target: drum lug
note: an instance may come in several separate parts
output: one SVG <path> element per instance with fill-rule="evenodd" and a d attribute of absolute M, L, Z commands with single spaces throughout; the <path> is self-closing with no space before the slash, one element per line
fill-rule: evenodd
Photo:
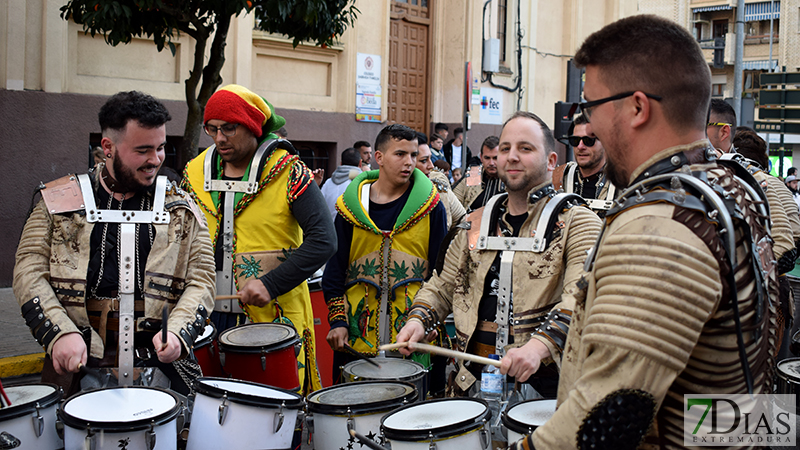
<path fill-rule="evenodd" d="M 84 442 L 85 444 L 85 450 L 96 450 L 96 436 L 94 432 L 90 427 L 87 431 L 87 435 Z"/>
<path fill-rule="evenodd" d="M 346 422 L 346 425 L 348 432 L 352 430 L 355 431 L 355 422 L 350 409 L 349 407 L 347 411 L 348 418 Z"/>
<path fill-rule="evenodd" d="M 225 367 L 225 353 L 221 351 L 219 353 L 220 362 L 221 366 Z"/>
<path fill-rule="evenodd" d="M 266 371 L 266 354 L 263 349 L 261 355 L 261 361 L 262 371 Z"/>
<path fill-rule="evenodd" d="M 309 440 L 309 442 L 312 435 L 313 437 L 314 429 L 314 416 L 309 414 L 310 415 L 306 415 L 305 419 L 308 430 Z"/>
<path fill-rule="evenodd" d="M 432 432 L 429 432 L 429 439 L 430 441 L 429 446 L 429 450 L 438 450 L 438 446 L 437 445 L 434 441 L 434 436 L 433 438 Z"/>
<path fill-rule="evenodd" d="M 63 440 L 64 434 L 64 425 L 62 421 L 60 420 L 56 420 L 55 424 L 55 428 L 58 436 L 61 440 Z"/>
<path fill-rule="evenodd" d="M 223 401 L 221 405 L 219 406 L 218 415 L 218 419 L 219 425 L 221 425 L 222 426 L 224 422 L 227 415 L 228 409 L 228 403 L 227 394 L 223 394 Z"/>
<path fill-rule="evenodd" d="M 40 406 L 37 401 L 35 405 L 36 415 L 32 418 L 33 422 L 34 431 L 37 438 L 41 437 L 44 431 L 44 420 L 40 413 Z"/>
<path fill-rule="evenodd" d="M 483 426 L 480 431 L 480 436 L 483 449 L 489 449 L 491 444 L 491 433 L 488 427 L 488 423 L 484 418 L 483 422 Z"/>
<path fill-rule="evenodd" d="M 276 435 L 284 423 L 284 419 L 285 417 L 283 411 L 285 407 L 285 402 L 282 402 L 281 406 L 280 407 L 279 412 L 275 413 L 274 420 L 274 432 Z"/>
<path fill-rule="evenodd" d="M 301 341 L 294 345 L 295 355 L 296 359 L 297 358 L 302 350 L 302 341 Z"/>
<path fill-rule="evenodd" d="M 145 436 L 146 450 L 154 450 L 156 443 L 156 439 L 157 437 L 154 431 L 154 424 L 151 420 L 150 429 L 146 432 Z"/>

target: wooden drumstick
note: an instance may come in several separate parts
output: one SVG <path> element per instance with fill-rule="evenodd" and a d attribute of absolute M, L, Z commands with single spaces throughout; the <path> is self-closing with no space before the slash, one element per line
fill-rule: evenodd
<path fill-rule="evenodd" d="M 350 435 L 359 440 L 363 444 L 372 449 L 377 450 L 387 450 L 387 448 L 382 446 L 378 444 L 374 441 L 364 436 L 352 429 L 349 430 Z"/>
<path fill-rule="evenodd" d="M 415 351 L 417 350 L 473 362 L 486 365 L 492 365 L 500 368 L 501 363 L 499 360 L 495 360 L 467 353 L 460 352 L 431 345 L 422 343 L 415 343 L 414 346 Z M 381 351 L 385 351 L 408 347 L 408 342 L 382 345 L 378 348 Z"/>
<path fill-rule="evenodd" d="M 243 297 L 240 295 L 219 295 L 215 297 L 215 300 L 227 300 L 240 299 Z"/>

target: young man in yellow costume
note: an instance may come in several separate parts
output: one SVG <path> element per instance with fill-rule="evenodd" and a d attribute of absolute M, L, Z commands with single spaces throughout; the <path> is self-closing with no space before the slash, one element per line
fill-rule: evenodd
<path fill-rule="evenodd" d="M 323 276 L 322 285 L 329 311 L 330 331 L 327 338 L 334 351 L 334 374 L 339 374 L 338 368 L 353 359 L 343 352 L 345 343 L 362 352 L 375 355 L 379 345 L 392 342 L 406 321 L 407 311 L 422 283 L 432 272 L 441 241 L 446 233 L 446 215 L 444 206 L 439 203 L 439 194 L 429 179 L 415 167 L 418 149 L 416 132 L 405 125 L 395 124 L 386 127 L 379 133 L 374 146 L 376 163 L 380 169 L 362 173 L 352 181 L 336 205 L 338 213 L 334 222 L 338 238 L 338 252 L 328 263 Z"/>
<path fill-rule="evenodd" d="M 240 301 L 217 301 L 212 318 L 219 331 L 244 323 L 242 312 L 253 322 L 279 322 L 293 325 L 302 339 L 303 350 L 298 354 L 301 390 L 306 394 L 321 388 L 315 355 L 313 313 L 306 281 L 336 250 L 335 236 L 323 197 L 309 169 L 299 158 L 289 142 L 278 139 L 274 132 L 286 123 L 266 100 L 242 86 L 228 85 L 217 91 L 208 101 L 204 115 L 204 130 L 216 143 L 187 164 L 184 174 L 184 182 L 207 218 L 215 250 L 218 295 L 239 294 Z"/>

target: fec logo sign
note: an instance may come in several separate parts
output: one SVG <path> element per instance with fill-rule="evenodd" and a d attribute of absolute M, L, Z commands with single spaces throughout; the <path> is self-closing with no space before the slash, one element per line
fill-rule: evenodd
<path fill-rule="evenodd" d="M 769 446 L 773 447 L 797 445 L 796 395 L 774 395 L 760 394 L 751 396 L 743 393 L 743 395 L 684 395 L 684 446 Z"/>

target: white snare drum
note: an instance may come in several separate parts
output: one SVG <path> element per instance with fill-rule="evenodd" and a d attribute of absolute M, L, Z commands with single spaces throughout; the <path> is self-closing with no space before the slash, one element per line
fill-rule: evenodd
<path fill-rule="evenodd" d="M 187 445 L 187 450 L 215 449 L 220 448 L 245 449 L 290 449 L 299 410 L 303 407 L 304 402 L 301 396 L 290 391 L 250 382 L 240 380 L 202 377 L 195 380 L 193 388 L 195 396 Z"/>
<path fill-rule="evenodd" d="M 511 444 L 530 434 L 537 428 L 542 425 L 554 415 L 556 408 L 556 399 L 535 399 L 518 403 L 502 413 L 501 418 L 502 422 L 508 433 L 508 443 Z"/>
<path fill-rule="evenodd" d="M 37 450 L 42 449 L 52 450 L 63 447 L 63 442 L 58 436 L 55 425 L 57 404 L 63 395 L 59 387 L 53 384 L 35 384 L 5 387 L 5 391 L 12 405 L 0 408 L 0 448 L 11 448 L 23 450 Z"/>
<path fill-rule="evenodd" d="M 345 365 L 343 369 L 345 382 L 366 381 L 404 381 L 415 385 L 418 395 L 418 399 L 424 400 L 427 393 L 427 387 L 425 381 L 425 376 L 426 372 L 422 364 L 409 360 L 397 358 L 371 358 L 371 360 L 379 364 L 380 368 L 374 366 L 363 360 L 359 360 L 353 361 Z"/>
<path fill-rule="evenodd" d="M 142 386 L 129 386 L 101 389 L 78 393 L 68 399 L 58 413 L 64 425 L 64 438 L 65 450 L 83 450 L 89 448 L 99 450 L 118 450 L 122 448 L 156 450 L 173 450 L 177 448 L 177 418 L 182 408 L 177 395 L 165 389 Z"/>
<path fill-rule="evenodd" d="M 796 357 L 794 358 L 788 358 L 781 361 L 777 364 L 777 379 L 776 394 L 796 394 L 796 400 L 795 411 L 800 410 L 797 405 L 800 405 L 800 358 Z M 783 406 L 784 410 L 789 407 Z"/>
<path fill-rule="evenodd" d="M 406 406 L 384 416 L 381 422 L 384 437 L 390 442 L 392 450 L 428 450 L 434 442 L 438 450 L 489 449 L 491 436 L 488 430 L 488 421 L 490 413 L 486 402 L 482 399 L 468 398 L 447 398 L 427 401 Z"/>
<path fill-rule="evenodd" d="M 415 387 L 409 383 L 388 381 L 369 381 L 344 384 L 323 389 L 308 396 L 307 402 L 309 412 L 313 414 L 313 425 L 314 449 L 319 450 L 335 450 L 348 447 L 348 442 L 353 440 L 348 431 L 348 422 L 352 423 L 353 430 L 372 439 L 380 433 L 380 419 L 386 413 L 417 399 L 417 392 Z"/>

